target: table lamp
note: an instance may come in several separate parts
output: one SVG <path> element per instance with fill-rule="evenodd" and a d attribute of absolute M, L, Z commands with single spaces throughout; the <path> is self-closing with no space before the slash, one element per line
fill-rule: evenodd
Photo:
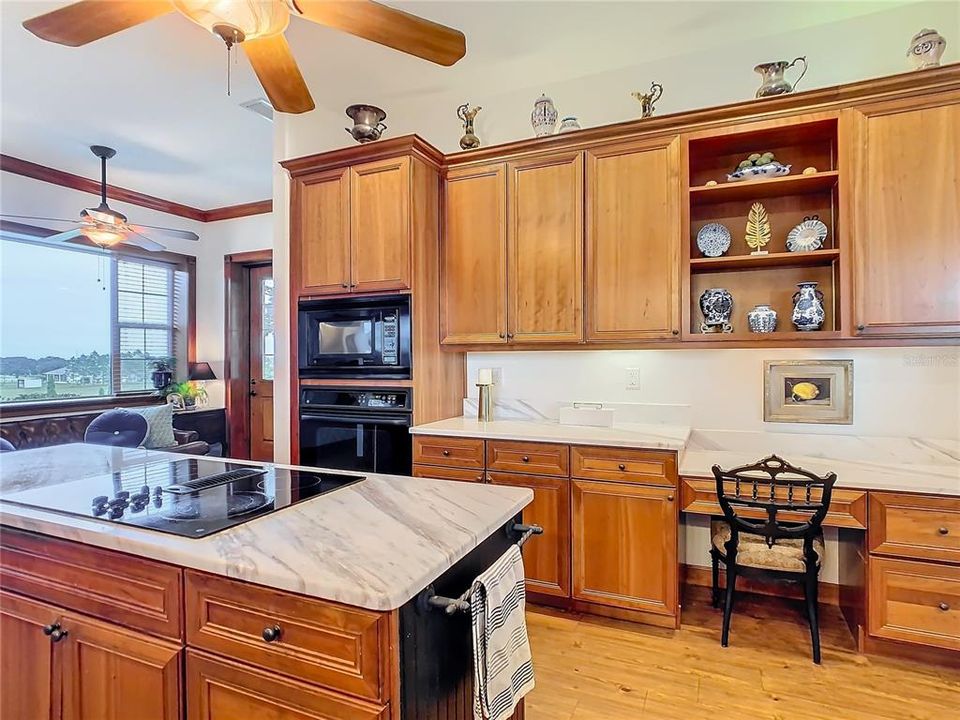
<path fill-rule="evenodd" d="M 198 391 L 196 407 L 206 407 L 208 400 L 207 392 L 204 385 L 206 381 L 216 380 L 217 378 L 208 362 L 197 362 L 189 364 L 188 380 L 196 384 Z"/>

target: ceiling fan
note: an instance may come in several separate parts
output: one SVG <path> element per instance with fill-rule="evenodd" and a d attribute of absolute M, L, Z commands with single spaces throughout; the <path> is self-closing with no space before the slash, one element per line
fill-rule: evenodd
<path fill-rule="evenodd" d="M 128 223 L 125 215 L 109 207 L 107 200 L 106 166 L 108 160 L 116 154 L 116 150 L 105 146 L 95 145 L 89 148 L 101 161 L 101 182 L 100 186 L 101 202 L 96 208 L 84 208 L 79 214 L 79 220 L 71 220 L 25 216 L 5 215 L 0 216 L 3 220 L 33 220 L 37 221 L 74 224 L 79 226 L 44 238 L 48 242 L 64 242 L 84 238 L 102 249 L 108 249 L 118 244 L 132 245 L 151 251 L 161 251 L 166 249 L 164 245 L 151 239 L 148 235 L 158 235 L 187 240 L 196 241 L 200 238 L 195 232 Z"/>
<path fill-rule="evenodd" d="M 284 36 L 291 14 L 445 66 L 453 64 L 465 55 L 465 38 L 461 32 L 370 0 L 83 0 L 25 21 L 22 26 L 42 39 L 68 46 L 81 46 L 163 15 L 175 10 L 221 38 L 229 48 L 236 44 L 241 45 L 275 110 L 287 113 L 303 113 L 314 109 L 315 105 Z"/>

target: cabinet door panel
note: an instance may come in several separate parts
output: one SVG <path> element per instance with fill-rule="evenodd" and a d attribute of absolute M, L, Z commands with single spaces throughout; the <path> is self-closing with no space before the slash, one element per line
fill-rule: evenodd
<path fill-rule="evenodd" d="M 856 141 L 854 187 L 857 196 L 853 208 L 856 220 L 852 230 L 855 327 L 858 333 L 876 335 L 960 335 L 960 157 L 960 96 L 948 103 L 930 107 L 892 103 L 853 110 Z"/>
<path fill-rule="evenodd" d="M 679 138 L 674 138 L 587 152 L 587 218 L 586 241 L 587 265 L 587 339 L 607 341 L 671 337 L 680 324 L 679 261 L 680 236 Z"/>
<path fill-rule="evenodd" d="M 488 477 L 491 484 L 530 488 L 534 493 L 534 500 L 523 511 L 523 522 L 540 525 L 544 530 L 542 535 L 532 537 L 523 547 L 523 556 L 527 591 L 564 597 L 570 596 L 570 490 L 568 478 L 541 477 L 511 473 L 489 472 Z"/>
<path fill-rule="evenodd" d="M 346 292 L 349 288 L 350 276 L 350 252 L 349 181 L 348 170 L 346 168 L 303 177 L 296 182 L 293 195 L 294 219 L 299 213 L 299 221 L 295 221 L 296 240 L 291 250 L 299 256 L 293 260 L 300 273 L 300 289 L 303 294 L 316 295 Z"/>
<path fill-rule="evenodd" d="M 181 707 L 180 666 L 180 645 L 70 614 L 65 614 L 60 624 L 69 634 L 59 642 L 59 651 L 63 653 L 63 720 L 130 720 L 179 720 Z"/>
<path fill-rule="evenodd" d="M 411 233 L 410 210 L 411 160 L 406 157 L 358 165 L 351 169 L 351 281 L 353 292 L 408 289 L 410 285 L 411 267 Z"/>
<path fill-rule="evenodd" d="M 573 598 L 620 608 L 635 609 L 672 616 L 677 613 L 677 512 L 673 489 L 613 483 L 573 480 L 572 484 L 573 510 Z"/>
<path fill-rule="evenodd" d="M 54 607 L 5 593 L 0 593 L 0 678 L 4 686 L 0 694 L 0 717 L 21 720 L 50 720 L 59 717 L 59 709 L 55 707 L 58 693 L 54 689 L 60 678 L 54 676 L 53 652 L 55 645 L 43 632 L 43 626 L 57 622 L 60 611 Z"/>
<path fill-rule="evenodd" d="M 507 252 L 506 169 L 502 163 L 483 167 L 450 171 L 445 184 L 445 229 L 441 249 L 441 312 L 442 342 L 449 344 L 506 343 Z"/>
<path fill-rule="evenodd" d="M 508 195 L 509 262 L 508 285 L 509 338 L 519 343 L 579 342 L 583 334 L 583 159 L 581 153 L 567 153 L 510 163 Z"/>

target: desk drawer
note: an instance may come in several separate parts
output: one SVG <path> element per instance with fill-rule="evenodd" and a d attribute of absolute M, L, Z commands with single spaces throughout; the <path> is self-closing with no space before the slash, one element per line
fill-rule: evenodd
<path fill-rule="evenodd" d="M 488 470 L 494 471 L 524 473 L 565 477 L 569 475 L 569 446 L 560 444 L 541 443 L 499 440 L 501 441 L 488 441 L 486 457 Z"/>
<path fill-rule="evenodd" d="M 181 569 L 121 553 L 63 540 L 4 528 L 0 536 L 0 587 L 119 625 L 156 635 L 179 640 L 181 636 Z"/>
<path fill-rule="evenodd" d="M 414 436 L 413 441 L 413 463 L 420 464 L 478 469 L 484 470 L 484 443 L 482 439 L 470 438 L 427 436 Z"/>
<path fill-rule="evenodd" d="M 871 557 L 869 561 L 869 633 L 877 637 L 910 642 L 956 650 L 960 650 L 960 567 L 878 557 Z"/>
<path fill-rule="evenodd" d="M 573 446 L 571 452 L 572 476 L 577 478 L 623 482 L 628 482 L 675 487 L 676 483 L 676 454 L 672 452 L 663 452 L 611 447 Z"/>
<path fill-rule="evenodd" d="M 484 482 L 484 473 L 480 470 L 465 468 L 420 465 L 413 465 L 413 477 L 426 478 L 461 481 L 466 482 Z"/>
<path fill-rule="evenodd" d="M 953 498 L 895 493 L 872 492 L 870 496 L 870 516 L 869 547 L 871 553 L 949 562 L 960 563 L 960 498 Z"/>
<path fill-rule="evenodd" d="M 386 615 L 349 607 L 191 571 L 185 571 L 186 638 L 189 646 L 213 652 L 336 690 L 375 700 L 384 699 L 386 678 L 382 676 L 381 653 L 385 653 L 388 641 Z M 279 637 L 273 641 L 264 640 L 264 630 L 279 628 Z"/>

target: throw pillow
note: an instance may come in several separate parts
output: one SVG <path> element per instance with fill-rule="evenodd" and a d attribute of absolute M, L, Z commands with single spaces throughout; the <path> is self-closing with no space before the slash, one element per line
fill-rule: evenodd
<path fill-rule="evenodd" d="M 143 443 L 144 447 L 148 449 L 162 449 L 171 447 L 177 444 L 173 431 L 173 408 L 171 404 L 166 403 L 153 406 L 131 408 L 129 409 L 143 416 L 148 424 L 148 431 Z"/>

